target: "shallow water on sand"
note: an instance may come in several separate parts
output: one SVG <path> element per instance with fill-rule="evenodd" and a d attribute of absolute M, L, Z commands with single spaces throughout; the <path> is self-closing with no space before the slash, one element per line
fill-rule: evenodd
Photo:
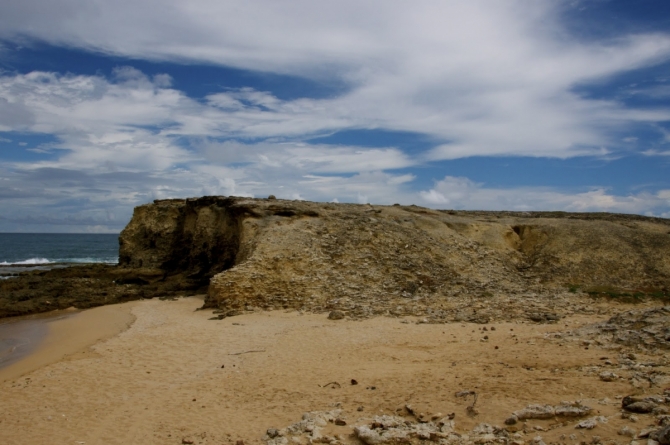
<path fill-rule="evenodd" d="M 56 313 L 58 314 L 41 314 L 37 317 L 13 319 L 0 321 L 0 368 L 4 368 L 18 361 L 32 353 L 42 342 L 46 336 L 49 330 L 48 325 L 49 322 L 69 316 L 71 314 Z"/>

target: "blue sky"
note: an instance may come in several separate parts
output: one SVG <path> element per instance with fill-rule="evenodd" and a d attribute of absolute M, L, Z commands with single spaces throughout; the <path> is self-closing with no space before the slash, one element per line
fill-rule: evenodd
<path fill-rule="evenodd" d="M 617 1 L 536 0 L 466 1 L 354 1 L 260 0 L 253 2 L 201 0 L 125 0 L 92 2 L 85 0 L 6 0 L 0 6 L 0 231 L 67 232 L 119 232 L 129 220 L 133 207 L 158 198 L 189 197 L 211 194 L 385 204 L 402 203 L 438 208 L 623 212 L 670 217 L 670 5 L 664 0 Z"/>

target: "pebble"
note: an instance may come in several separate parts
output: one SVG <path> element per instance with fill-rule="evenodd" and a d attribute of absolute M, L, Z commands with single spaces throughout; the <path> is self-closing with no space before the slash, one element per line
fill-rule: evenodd
<path fill-rule="evenodd" d="M 600 380 L 606 382 L 610 382 L 614 381 L 618 379 L 618 375 L 612 372 L 606 371 L 602 371 L 599 375 Z"/>
<path fill-rule="evenodd" d="M 333 320 L 340 320 L 344 318 L 345 316 L 343 312 L 338 310 L 334 310 L 330 312 L 328 316 L 328 319 Z"/>

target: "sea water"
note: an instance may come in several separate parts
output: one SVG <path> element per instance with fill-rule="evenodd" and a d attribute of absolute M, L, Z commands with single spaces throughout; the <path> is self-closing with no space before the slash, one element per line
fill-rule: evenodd
<path fill-rule="evenodd" d="M 102 263 L 117 264 L 119 247 L 117 234 L 38 234 L 16 233 L 0 233 L 0 277 L 9 277 L 21 271 L 32 269 L 46 269 L 57 266 L 86 263 Z"/>
<path fill-rule="evenodd" d="M 10 279 L 21 272 L 40 269 L 44 270 L 56 267 L 66 267 L 73 264 L 94 263 L 102 263 L 117 264 L 119 249 L 118 234 L 46 234 L 0 233 L 0 279 Z M 37 316 L 26 319 L 0 319 L 0 368 L 10 365 L 28 354 L 38 346 L 46 334 L 47 330 L 46 324 L 52 317 Z"/>

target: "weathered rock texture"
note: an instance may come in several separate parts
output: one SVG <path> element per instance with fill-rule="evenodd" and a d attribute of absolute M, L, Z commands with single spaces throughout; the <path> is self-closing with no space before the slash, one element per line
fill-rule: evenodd
<path fill-rule="evenodd" d="M 603 322 L 582 327 L 574 331 L 569 331 L 562 335 L 562 338 L 591 338 L 598 345 L 628 346 L 640 349 L 654 350 L 658 348 L 665 349 L 670 349 L 670 305 L 651 309 L 634 310 L 622 312 Z"/>
<path fill-rule="evenodd" d="M 598 214 L 571 214 L 559 212 L 496 212 L 438 211 L 414 206 L 379 206 L 229 197 L 205 197 L 196 199 L 160 200 L 136 208 L 133 218 L 120 236 L 119 266 L 76 267 L 29 274 L 0 282 L 0 317 L 74 306 L 85 307 L 140 298 L 207 292 L 205 307 L 219 309 L 224 315 L 252 308 L 292 308 L 314 311 L 341 310 L 347 317 L 358 318 L 379 314 L 423 316 L 426 322 L 461 320 L 484 323 L 496 319 L 524 318 L 537 322 L 553 322 L 569 312 L 589 311 L 587 294 L 630 300 L 655 298 L 668 300 L 670 292 L 670 220 L 632 215 Z"/>
<path fill-rule="evenodd" d="M 205 306 L 231 312 L 251 307 L 288 308 L 322 311 L 338 308 L 353 317 L 384 313 L 428 316 L 432 320 L 456 319 L 487 322 L 502 308 L 509 315 L 550 322 L 558 318 L 554 313 L 574 307 L 571 296 L 585 292 L 616 297 L 668 297 L 670 281 L 670 220 L 627 215 L 592 214 L 437 211 L 413 206 L 379 206 L 221 197 L 207 197 L 197 199 L 160 201 L 137 208 L 131 222 L 121 234 L 120 268 L 156 268 L 168 276 L 179 276 L 198 284 L 210 283 Z"/>

